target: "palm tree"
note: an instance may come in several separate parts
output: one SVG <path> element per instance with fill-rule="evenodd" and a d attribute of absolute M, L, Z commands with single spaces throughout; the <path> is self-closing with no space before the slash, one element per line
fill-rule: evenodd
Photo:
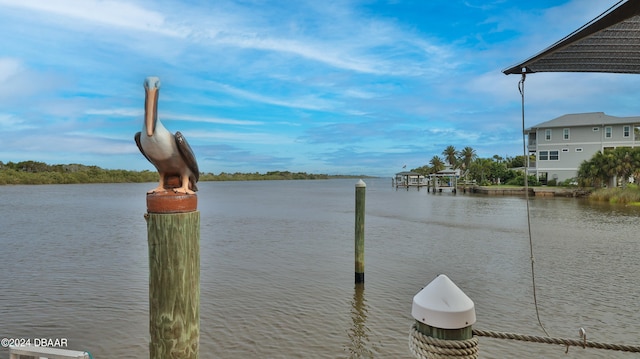
<path fill-rule="evenodd" d="M 441 153 L 452 168 L 456 168 L 457 166 L 457 157 L 458 153 L 454 146 L 450 145 Z"/>
<path fill-rule="evenodd" d="M 615 158 L 613 169 L 615 175 L 619 178 L 622 183 L 622 186 L 625 187 L 630 177 L 634 171 L 634 156 L 631 148 L 617 147 L 612 153 Z"/>
<path fill-rule="evenodd" d="M 489 181 L 491 173 L 491 167 L 494 162 L 490 159 L 486 158 L 478 158 L 471 163 L 470 167 L 470 171 L 474 175 L 472 175 L 475 180 L 481 184 L 485 183 L 485 182 Z"/>
<path fill-rule="evenodd" d="M 632 174 L 634 178 L 634 183 L 638 184 L 639 182 L 640 184 L 640 147 L 635 147 L 637 148 L 633 148 L 632 153 L 633 161 L 632 159 L 633 169 Z"/>
<path fill-rule="evenodd" d="M 433 156 L 429 163 L 431 166 L 431 172 L 434 173 L 438 172 L 444 169 L 444 163 L 442 159 L 439 156 L 435 155 L 437 156 Z"/>
<path fill-rule="evenodd" d="M 611 167 L 614 166 L 615 160 L 608 150 L 606 153 L 599 151 L 588 161 L 583 161 L 578 170 L 578 177 L 582 182 L 589 183 L 595 187 L 601 187 L 604 183 L 608 183 L 615 174 Z"/>
<path fill-rule="evenodd" d="M 462 166 L 465 171 L 465 176 L 467 174 L 471 164 L 477 157 L 475 150 L 468 146 L 459 152 L 462 160 Z"/>

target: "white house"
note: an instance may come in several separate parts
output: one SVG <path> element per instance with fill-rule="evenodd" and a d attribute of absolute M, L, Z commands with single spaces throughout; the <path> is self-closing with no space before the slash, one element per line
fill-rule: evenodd
<path fill-rule="evenodd" d="M 549 121 L 538 124 L 524 130 L 528 138 L 528 150 L 530 154 L 535 154 L 536 161 L 530 165 L 530 173 L 535 172 L 536 176 L 544 183 L 554 178 L 559 182 L 576 177 L 579 166 L 583 161 L 588 160 L 597 152 L 618 147 L 635 147 L 640 146 L 640 116 L 632 117 L 619 117 L 607 115 L 601 112 L 593 113 L 568 114 Z"/>

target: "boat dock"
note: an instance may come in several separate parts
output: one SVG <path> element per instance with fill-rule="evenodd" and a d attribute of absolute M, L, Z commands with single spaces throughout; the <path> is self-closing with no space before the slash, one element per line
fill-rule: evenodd
<path fill-rule="evenodd" d="M 458 186 L 459 170 L 445 170 L 426 176 L 419 173 L 410 171 L 400 172 L 396 174 L 395 178 L 392 178 L 392 186 L 396 188 L 406 188 L 407 190 L 412 187 L 419 189 L 422 187 L 427 187 L 427 191 L 440 192 L 449 192 L 456 193 Z"/>

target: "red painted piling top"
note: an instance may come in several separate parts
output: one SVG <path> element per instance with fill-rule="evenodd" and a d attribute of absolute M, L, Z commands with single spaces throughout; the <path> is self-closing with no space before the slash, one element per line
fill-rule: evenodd
<path fill-rule="evenodd" d="M 197 209 L 197 195 L 193 194 L 176 193 L 171 190 L 167 190 L 169 191 L 147 194 L 147 213 L 164 213 L 168 214 L 173 213 L 182 213 L 196 211 Z"/>

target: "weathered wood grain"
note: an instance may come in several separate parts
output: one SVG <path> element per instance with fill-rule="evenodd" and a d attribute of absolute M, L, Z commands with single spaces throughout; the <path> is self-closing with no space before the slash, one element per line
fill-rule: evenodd
<path fill-rule="evenodd" d="M 150 359 L 196 359 L 199 355 L 199 316 L 200 294 L 200 256 L 199 251 L 200 229 L 200 211 L 168 214 L 149 213 L 147 217 L 149 261 L 149 297 Z"/>

